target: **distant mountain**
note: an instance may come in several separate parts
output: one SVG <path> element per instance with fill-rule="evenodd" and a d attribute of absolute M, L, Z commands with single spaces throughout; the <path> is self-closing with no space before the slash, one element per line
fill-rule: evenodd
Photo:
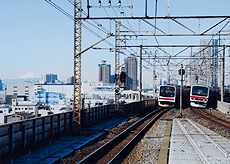
<path fill-rule="evenodd" d="M 33 78 L 41 78 L 35 73 L 31 72 L 27 72 L 27 73 L 23 75 L 18 79 L 22 79 Z"/>
<path fill-rule="evenodd" d="M 31 81 L 32 82 L 36 81 L 40 81 L 40 78 L 21 78 L 19 79 L 2 79 L 3 84 L 16 83 L 21 83 L 27 81 Z"/>
<path fill-rule="evenodd" d="M 12 79 L 2 79 L 2 81 L 4 84 L 13 83 L 21 83 L 25 81 L 29 81 L 33 82 L 36 81 L 40 81 L 40 77 L 35 73 L 31 72 L 27 72 L 27 73 L 18 78 Z"/>

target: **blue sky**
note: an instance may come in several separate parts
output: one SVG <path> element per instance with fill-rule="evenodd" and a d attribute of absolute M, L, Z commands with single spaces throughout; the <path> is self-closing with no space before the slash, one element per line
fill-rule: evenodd
<path fill-rule="evenodd" d="M 73 21 L 61 13 L 43 0 L 0 0 L 0 79 L 17 78 L 29 72 L 34 72 L 40 76 L 44 74 L 51 73 L 58 74 L 59 79 L 64 80 L 68 77 L 73 75 Z M 209 15 L 230 15 L 229 8 L 229 0 L 196 0 L 190 1 L 176 0 L 170 2 L 170 16 L 186 16 Z M 95 50 L 91 49 L 82 55 L 82 80 L 93 79 L 91 80 L 98 81 L 98 65 L 102 60 L 106 60 L 112 67 L 112 74 L 114 71 L 114 52 L 109 52 L 109 50 Z M 199 44 L 199 38 L 162 38 L 157 39 L 161 44 Z M 83 29 L 82 34 L 82 50 L 90 46 L 100 40 L 89 32 Z M 92 16 L 108 16 L 107 13 L 111 16 L 119 15 L 119 9 L 106 9 L 106 13 L 104 9 L 92 8 L 90 12 Z M 144 5 L 145 0 L 133 0 L 133 16 L 145 16 Z M 69 13 L 73 15 L 73 6 L 66 0 L 51 0 Z M 163 16 L 167 15 L 167 0 L 158 0 L 157 16 Z M 148 16 L 154 16 L 155 12 L 155 0 L 148 0 Z M 123 21 L 124 25 L 134 30 L 139 30 L 138 25 L 138 21 Z M 184 23 L 195 30 L 198 30 L 198 20 L 185 20 Z M 152 79 L 152 72 L 144 69 L 144 78 L 145 83 L 151 83 Z M 204 31 L 214 24 L 210 21 L 205 21 L 201 20 L 201 31 Z M 157 25 L 168 33 L 168 21 L 157 21 Z M 171 32 L 179 33 L 181 29 L 170 21 Z M 103 32 L 82 21 L 94 31 L 103 37 L 107 36 Z M 109 21 L 98 21 L 109 30 Z M 95 47 L 109 48 L 109 44 L 101 43 Z M 86 0 L 82 0 L 82 6 L 84 11 L 86 11 Z M 97 6 L 97 0 L 90 0 L 90 5 Z M 130 16 L 130 9 L 123 9 L 125 15 Z M 148 38 L 148 43 L 155 44 L 155 38 Z M 154 30 L 149 27 L 142 25 L 141 30 Z M 130 0 L 122 0 L 122 5 L 129 5 Z M 141 41 L 133 41 L 132 44 L 140 45 Z M 107 6 L 107 0 L 102 0 L 102 5 Z M 128 56 L 121 55 L 121 64 L 123 63 L 123 59 Z M 169 50 L 170 53 L 180 51 L 179 50 Z M 114 42 L 114 38 L 109 38 L 108 41 Z M 212 30 L 215 31 L 220 29 L 221 26 Z M 115 6 L 118 0 L 112 1 Z M 225 29 L 229 31 L 229 24 Z M 228 39 L 224 44 L 229 44 Z M 112 30 L 114 30 L 114 26 L 112 23 Z M 132 49 L 138 51 L 137 47 Z M 216 23 L 220 20 L 215 20 Z M 145 63 L 146 67 L 149 64 Z M 155 21 L 150 22 L 154 24 Z M 188 54 L 190 52 L 184 52 Z"/>

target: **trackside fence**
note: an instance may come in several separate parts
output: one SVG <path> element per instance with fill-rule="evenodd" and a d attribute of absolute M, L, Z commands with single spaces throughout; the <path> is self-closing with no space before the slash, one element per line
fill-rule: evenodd
<path fill-rule="evenodd" d="M 36 145 L 39 143 L 52 139 L 53 137 L 65 132 L 69 131 L 72 127 L 73 117 L 72 112 L 67 112 L 65 113 L 55 114 L 42 117 L 38 117 L 30 119 L 15 122 L 6 124 L 0 126 L 0 157 L 7 154 L 13 154 L 28 147 Z"/>
<path fill-rule="evenodd" d="M 51 115 L 24 120 L 19 121 L 2 125 L 0 125 L 0 158 L 6 155 L 12 155 L 20 151 L 34 146 L 45 141 L 50 140 L 54 137 L 59 136 L 72 130 L 73 124 L 73 112 L 70 111 L 65 113 L 60 113 Z M 81 121 L 81 125 L 83 130 L 93 125 L 110 118 L 115 116 L 114 105 L 103 105 L 105 106 L 100 106 L 92 108 L 82 110 L 81 113 L 82 118 Z M 119 113 L 118 117 L 126 117 L 135 114 L 144 110 L 151 107 L 155 107 L 156 105 L 155 99 L 146 100 L 127 104 L 120 104 Z"/>

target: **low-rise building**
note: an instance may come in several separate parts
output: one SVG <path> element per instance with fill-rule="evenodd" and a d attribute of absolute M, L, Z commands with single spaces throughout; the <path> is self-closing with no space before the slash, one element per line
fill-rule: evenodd
<path fill-rule="evenodd" d="M 31 113 L 21 113 L 19 114 L 11 114 L 4 116 L 4 123 L 10 123 L 22 120 L 33 118 L 36 116 Z"/>
<path fill-rule="evenodd" d="M 12 102 L 12 114 L 17 114 L 30 113 L 36 117 L 38 116 L 38 105 L 35 103 L 26 101 L 18 102 L 17 99 L 13 99 Z"/>
<path fill-rule="evenodd" d="M 34 95 L 40 92 L 46 92 L 53 93 L 64 94 L 65 96 L 65 98 L 69 99 L 73 99 L 73 90 L 74 92 L 73 87 L 74 89 L 73 84 L 34 84 L 34 91 L 33 95 Z"/>
<path fill-rule="evenodd" d="M 24 96 L 27 96 L 28 99 L 31 99 L 34 93 L 33 90 L 34 92 L 34 84 L 31 82 L 25 82 L 21 83 L 17 83 L 19 84 L 14 83 L 8 84 L 7 85 L 6 95 Z"/>
<path fill-rule="evenodd" d="M 49 106 L 57 104 L 59 104 L 59 101 L 64 99 L 65 97 L 65 95 L 61 93 L 49 92 L 37 92 L 39 93 L 35 93 L 34 100 L 33 102 L 36 104 L 42 103 L 43 104 L 47 104 Z"/>
<path fill-rule="evenodd" d="M 11 107 L 7 105 L 1 105 L 0 108 L 0 125 L 4 124 L 5 122 L 5 118 L 8 114 L 9 116 L 9 114 Z"/>
<path fill-rule="evenodd" d="M 67 80 L 66 84 L 74 84 L 74 77 L 72 76 L 70 77 L 68 77 Z"/>

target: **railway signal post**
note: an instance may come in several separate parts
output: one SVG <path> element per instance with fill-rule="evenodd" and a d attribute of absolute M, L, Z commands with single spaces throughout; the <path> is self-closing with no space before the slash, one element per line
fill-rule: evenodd
<path fill-rule="evenodd" d="M 183 68 L 183 64 L 181 64 L 181 69 L 178 70 L 180 77 L 181 75 L 181 80 L 180 93 L 180 117 L 182 117 L 182 93 L 183 79 L 183 75 L 185 74 L 185 70 Z"/>
<path fill-rule="evenodd" d="M 121 68 L 120 81 L 120 88 L 124 88 L 124 90 L 127 86 L 126 83 L 126 73 L 124 67 Z"/>

